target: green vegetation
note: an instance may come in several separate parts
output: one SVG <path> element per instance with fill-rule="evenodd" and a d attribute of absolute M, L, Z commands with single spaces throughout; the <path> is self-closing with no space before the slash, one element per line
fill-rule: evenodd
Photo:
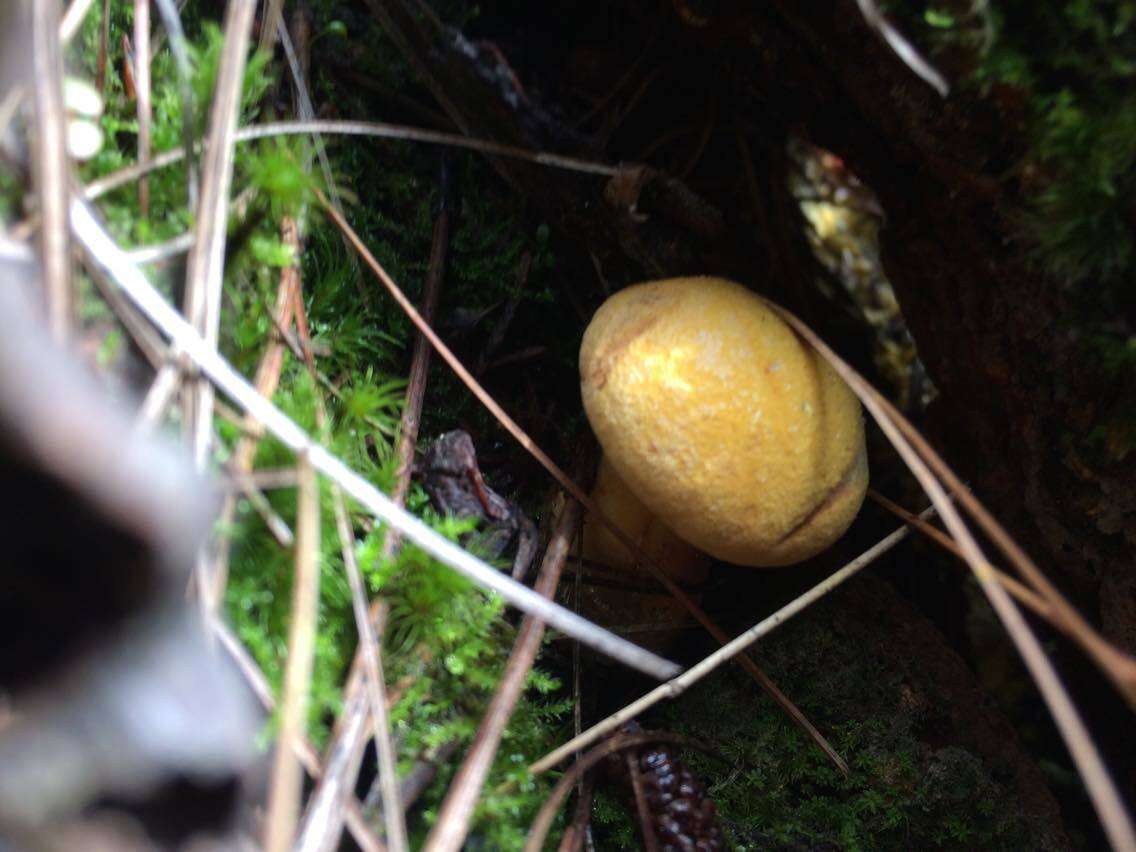
<path fill-rule="evenodd" d="M 287 356 L 274 402 L 309 431 L 316 432 L 316 393 L 325 394 L 330 420 L 322 438 L 333 451 L 379 487 L 389 491 L 395 476 L 393 449 L 403 400 L 411 326 L 348 253 L 334 228 L 314 214 L 310 188 L 323 183 L 317 170 L 307 169 L 306 141 L 285 138 L 236 148 L 233 197 L 246 193 L 247 206 L 231 219 L 221 340 L 224 353 L 250 376 L 274 330 L 272 316 L 280 270 L 294 259 L 278 235 L 284 215 L 305 223 L 304 297 L 320 371 L 338 388 L 333 396 L 314 384 L 302 364 Z M 383 650 L 389 682 L 403 694 L 392 713 L 402 770 L 443 743 L 468 744 L 485 710 L 516 634 L 500 600 L 475 588 L 411 545 L 384 563 L 378 557 L 385 530 L 363 513 L 354 513 L 360 564 L 371 593 L 381 594 L 391 607 Z M 436 194 L 438 151 L 399 143 L 342 145 L 330 139 L 333 180 L 343 191 L 350 219 L 383 264 L 416 298 L 427 267 Z M 531 233 L 522 223 L 517 203 L 497 188 L 486 189 L 488 169 L 465 156 L 456 161 L 462 223 L 454 242 L 447 288 L 455 304 L 474 309 L 490 307 L 513 293 L 517 260 L 524 249 L 535 252 L 534 279 L 552 267 L 545 234 Z M 277 690 L 283 675 L 294 557 L 268 534 L 256 513 L 242 499 L 232 530 L 232 556 L 226 606 L 233 627 Z M 556 679 L 535 669 L 509 728 L 488 782 L 491 788 L 513 782 L 481 803 L 473 831 L 489 848 L 516 848 L 553 778 L 529 779 L 525 767 L 558 738 L 566 708 Z M 315 744 L 323 746 L 342 703 L 342 686 L 354 654 L 357 637 L 328 488 L 322 492 L 321 594 L 309 731 Z M 183 163 L 150 175 L 151 217 L 141 216 L 135 184 L 101 198 L 98 207 L 123 245 L 136 246 L 168 240 L 192 227 Z M 108 143 L 81 171 L 87 181 L 135 162 L 137 121 L 121 81 L 121 35 L 129 32 L 132 3 L 112 3 L 112 46 L 102 126 Z M 182 106 L 172 57 L 164 50 L 154 59 L 154 151 L 180 146 Z M 188 18 L 200 138 L 222 43 L 217 26 Z M 455 424 L 470 405 L 441 369 L 435 369 L 423 440 Z M 265 119 L 261 105 L 278 85 L 277 70 L 259 55 L 251 57 L 245 77 L 242 124 Z M 420 840 L 431 823 L 458 762 L 445 766 L 422 799 L 410 829 Z M 73 52 L 72 72 L 93 80 L 98 33 L 97 15 L 91 14 Z M 432 512 L 421 489 L 413 487 L 409 508 L 452 539 L 470 527 Z M 254 466 L 273 469 L 295 463 L 290 451 L 268 438 L 260 443 Z M 295 528 L 295 492 L 283 488 L 267 494 L 274 510 Z M 237 425 L 218 419 L 217 463 L 223 463 L 241 434 Z M 155 277 L 171 295 L 184 268 L 176 263 Z M 91 294 L 83 302 L 87 321 L 107 314 Z M 547 297 L 547 288 L 538 284 L 527 298 Z M 341 27 L 329 26 L 323 38 L 341 38 Z"/>
<path fill-rule="evenodd" d="M 843 850 L 893 849 L 1033 849 L 1013 794 L 979 756 L 956 744 L 933 745 L 928 732 L 942 729 L 945 700 L 918 662 L 885 659 L 872 644 L 853 641 L 839 629 L 838 604 L 821 603 L 761 643 L 755 659 L 825 733 L 853 771 L 845 779 L 812 742 L 737 667 L 728 667 L 643 722 L 645 727 L 681 732 L 708 745 L 715 757 L 689 750 L 684 755 L 697 774 L 706 779 L 726 829 L 739 849 L 776 848 L 776 844 L 836 844 Z"/>
<path fill-rule="evenodd" d="M 689 759 L 706 779 L 738 847 L 755 847 L 765 840 L 835 842 L 846 848 L 1020 848 L 1024 831 L 1007 790 L 974 754 L 954 745 L 931 747 L 919 735 L 926 706 L 895 709 L 901 684 L 881 678 L 879 663 L 836 636 L 820 617 L 792 624 L 764 647 L 763 665 L 827 732 L 853 765 L 853 777 L 845 781 L 753 686 L 727 670 L 644 723 L 706 738 L 728 763 L 693 754 Z M 322 440 L 354 469 L 387 491 L 395 478 L 394 445 L 408 364 L 411 326 L 314 210 L 309 190 L 325 180 L 309 162 L 308 142 L 294 138 L 238 147 L 233 196 L 248 192 L 248 205 L 232 219 L 221 348 L 246 375 L 251 375 L 270 336 L 279 269 L 293 260 L 279 236 L 281 218 L 291 216 L 304 223 L 303 296 L 321 371 L 338 390 L 326 399 L 330 420 Z M 1136 105 L 1124 87 L 1131 4 L 1069 2 L 1060 7 L 1089 49 L 1060 64 L 1060 53 L 1029 47 L 1038 33 L 1059 36 L 1063 19 L 1023 3 L 999 3 L 998 39 L 977 79 L 1014 81 L 1035 91 L 1039 143 L 1033 159 L 1047 176 L 1032 205 L 1031 229 L 1050 219 L 1064 224 L 1036 236 L 1045 263 L 1075 284 L 1098 287 L 1103 311 L 1117 299 L 1132 259 L 1131 230 L 1118 230 L 1133 188 L 1132 150 L 1120 144 L 1136 122 Z M 355 511 L 359 560 L 369 589 L 390 604 L 383 655 L 390 686 L 401 693 L 392 715 L 402 771 L 445 744 L 470 742 L 516 635 L 500 601 L 469 585 L 411 545 L 386 562 L 378 557 L 386 531 Z M 556 261 L 547 227 L 527 221 L 522 203 L 506 192 L 482 160 L 462 153 L 452 159 L 459 207 L 440 324 L 459 309 L 475 316 L 518 295 L 516 268 L 525 251 L 534 256 L 529 281 L 520 296 L 527 307 L 541 306 L 550 363 L 573 370 L 580 328 L 563 319 L 550 282 Z M 430 248 L 440 157 L 437 149 L 395 142 L 327 140 L 334 182 L 360 235 L 412 299 L 419 297 Z M 488 849 L 515 849 L 554 778 L 531 779 L 524 768 L 564 734 L 568 705 L 556 679 L 538 668 L 532 674 L 491 773 L 473 832 L 477 844 Z M 285 659 L 293 558 L 267 534 L 257 514 L 241 501 L 235 525 L 226 613 L 274 687 L 279 688 Z M 309 733 L 316 745 L 326 744 L 356 643 L 355 626 L 327 489 L 322 493 L 321 596 Z M 381 114 L 370 99 L 410 88 L 410 74 L 373 25 L 339 21 L 335 3 L 316 3 L 319 49 L 359 47 L 358 66 L 381 94 L 322 76 L 312 82 L 314 101 L 334 104 L 343 117 Z M 152 245 L 191 228 L 183 164 L 150 175 L 151 216 L 142 217 L 133 184 L 100 199 L 98 207 L 124 245 Z M 120 80 L 121 36 L 129 31 L 132 3 L 114 0 L 103 151 L 80 171 L 86 181 L 135 161 L 137 122 Z M 432 366 L 422 434 L 426 439 L 461 422 L 492 435 L 489 418 L 443 366 Z M 182 106 L 172 59 L 166 50 L 154 57 L 154 149 L 180 145 Z M 197 127 L 202 125 L 222 41 L 216 27 L 191 16 L 186 21 L 193 47 Z M 328 393 L 289 355 L 273 402 L 314 433 L 317 393 Z M 247 67 L 242 122 L 263 120 L 279 80 L 279 68 L 257 56 Z M 411 833 L 420 842 L 458 765 L 455 758 L 442 767 L 412 816 Z M 595 819 L 608 838 L 632 845 L 634 833 L 613 793 L 600 791 Z M 70 69 L 93 80 L 99 16 L 92 12 L 71 52 Z M 1131 342 L 1102 331 L 1097 346 L 1110 370 L 1130 370 L 1136 358 Z M 415 486 L 408 507 L 452 539 L 469 527 L 433 513 Z M 292 454 L 270 439 L 258 447 L 257 468 L 292 465 Z M 0 176 L 0 212 L 6 217 L 19 205 L 20 187 L 10 176 Z M 239 436 L 237 426 L 219 419 L 217 463 L 224 463 Z M 936 32 L 950 33 L 958 21 L 948 11 L 926 8 L 920 19 Z M 268 494 L 274 510 L 294 526 L 295 494 L 285 488 Z M 85 283 L 82 318 L 89 323 L 107 315 Z M 171 295 L 183 271 L 176 262 L 153 274 Z M 102 341 L 106 358 L 121 348 L 121 336 Z M 557 424 L 566 434 L 580 426 L 579 414 Z"/>

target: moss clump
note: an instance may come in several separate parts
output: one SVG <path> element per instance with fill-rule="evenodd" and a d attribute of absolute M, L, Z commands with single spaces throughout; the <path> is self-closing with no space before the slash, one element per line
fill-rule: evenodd
<path fill-rule="evenodd" d="M 852 768 L 845 779 L 801 730 L 736 667 L 726 668 L 644 722 L 647 727 L 677 731 L 706 743 L 719 757 L 687 752 L 690 765 L 706 780 L 727 832 L 739 849 L 799 848 L 884 849 L 1037 849 L 1003 767 L 994 767 L 944 729 L 950 723 L 939 703 L 952 697 L 936 690 L 936 673 L 890 649 L 849 633 L 854 617 L 840 611 L 856 602 L 820 603 L 764 641 L 754 655 L 757 661 L 824 733 Z"/>

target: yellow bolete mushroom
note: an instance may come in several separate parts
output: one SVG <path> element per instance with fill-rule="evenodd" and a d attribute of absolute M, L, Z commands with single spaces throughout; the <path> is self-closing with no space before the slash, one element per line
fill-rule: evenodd
<path fill-rule="evenodd" d="M 617 292 L 600 307 L 585 333 L 579 358 L 585 412 L 612 468 L 649 512 L 687 543 L 723 560 L 741 565 L 774 566 L 799 562 L 825 549 L 847 529 L 862 504 L 868 480 L 863 423 L 858 399 L 825 361 L 752 292 L 735 283 L 718 278 L 690 277 L 640 284 Z"/>
<path fill-rule="evenodd" d="M 634 629 L 634 642 L 659 653 L 666 653 L 690 618 L 684 606 L 654 582 L 632 553 L 598 518 L 587 516 L 583 526 L 583 556 L 589 561 L 611 568 L 616 572 L 609 583 L 583 585 L 579 602 L 579 612 L 590 620 L 619 630 Z M 655 566 L 676 582 L 687 587 L 689 596 L 696 601 L 700 599 L 698 588 L 708 577 L 710 557 L 677 536 L 650 512 L 622 480 L 605 458 L 601 461 L 591 497 L 602 513 L 641 547 Z"/>
<path fill-rule="evenodd" d="M 658 568 L 676 582 L 693 585 L 705 582 L 711 561 L 704 553 L 677 536 L 647 509 L 604 458 L 600 463 L 591 497 L 603 514 L 640 546 Z M 632 552 L 606 527 L 596 518 L 585 518 L 583 533 L 583 554 L 585 558 L 623 572 L 643 571 Z"/>

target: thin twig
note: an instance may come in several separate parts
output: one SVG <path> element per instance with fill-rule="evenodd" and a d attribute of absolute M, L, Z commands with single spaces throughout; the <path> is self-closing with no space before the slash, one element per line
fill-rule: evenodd
<path fill-rule="evenodd" d="M 1136 852 L 1136 831 L 1097 748 L 1039 641 L 1007 592 L 992 576 L 989 562 L 951 502 L 942 484 L 931 471 L 928 464 L 947 472 L 949 468 L 920 436 L 914 441 L 910 436 L 919 434 L 869 383 L 829 348 L 810 328 L 789 312 L 770 302 L 765 302 L 818 351 L 853 390 L 888 438 L 938 510 L 948 530 L 963 552 L 968 564 L 995 612 L 1015 644 L 1039 690 L 1068 748 L 1108 838 L 1114 849 Z M 957 481 L 956 497 L 967 489 L 951 471 L 948 486 L 953 488 Z"/>
<path fill-rule="evenodd" d="M 69 336 L 74 317 L 74 295 L 72 289 L 68 223 L 69 171 L 62 86 L 63 68 L 59 42 L 60 20 L 60 0 L 34 0 L 32 7 L 32 88 L 34 99 L 35 142 L 32 156 L 40 217 L 40 251 L 49 329 L 58 341 Z"/>
<path fill-rule="evenodd" d="M 296 542 L 291 530 L 283 519 L 275 511 L 265 496 L 246 473 L 234 472 L 233 477 L 238 487 L 253 508 L 261 517 L 270 533 L 281 547 L 289 548 Z"/>
<path fill-rule="evenodd" d="M 918 51 L 885 17 L 874 0 L 856 0 L 860 11 L 869 27 L 880 35 L 900 60 L 918 76 L 930 85 L 944 98 L 949 94 L 950 88 L 943 75 L 928 62 Z"/>
<path fill-rule="evenodd" d="M 688 744 L 689 740 L 678 735 L 661 732 L 645 732 L 639 733 L 621 733 L 611 737 L 591 750 L 577 761 L 566 771 L 542 806 L 529 831 L 524 848 L 525 852 L 540 852 L 561 803 L 579 777 L 608 756 L 624 750 L 654 743 Z"/>
<path fill-rule="evenodd" d="M 271 53 L 274 48 L 277 36 L 277 31 L 282 22 L 283 0 L 268 0 L 264 5 L 265 10 L 261 22 L 260 36 L 258 49 L 264 52 Z"/>
<path fill-rule="evenodd" d="M 128 255 L 133 262 L 138 265 L 159 264 L 186 253 L 192 248 L 195 240 L 195 232 L 187 231 L 161 243 L 139 247 L 129 250 Z"/>
<path fill-rule="evenodd" d="M 61 20 L 59 34 L 61 45 L 66 46 L 76 35 L 85 17 L 94 3 L 94 0 L 72 0 Z"/>
<path fill-rule="evenodd" d="M 177 392 L 181 377 L 181 369 L 173 359 L 167 361 L 161 366 L 150 387 L 136 417 L 136 428 L 141 433 L 148 432 L 163 418 Z"/>
<path fill-rule="evenodd" d="M 365 590 L 355 555 L 355 540 L 341 490 L 334 482 L 331 487 L 335 519 L 344 565 L 347 573 L 358 635 L 358 640 L 366 675 L 364 682 L 370 702 L 370 714 L 378 757 L 387 843 L 393 852 L 404 852 L 409 848 L 398 783 L 397 758 L 390 734 L 388 716 L 386 709 L 385 683 L 378 635 L 373 628 Z M 316 372 L 308 325 L 304 308 L 301 286 L 294 288 L 294 315 L 306 366 L 314 384 Z M 315 397 L 317 424 L 322 434 L 327 432 L 328 420 L 324 399 L 317 389 Z"/>
<path fill-rule="evenodd" d="M 595 725 L 528 767 L 534 775 L 548 770 L 579 749 L 614 731 L 659 702 L 677 697 L 693 684 L 713 672 L 722 664 L 833 590 L 902 541 L 909 533 L 909 527 L 903 525 L 858 557 L 721 648 L 711 654 L 679 676 L 658 687 Z M 932 510 L 928 508 L 921 516 L 928 517 Z"/>
<path fill-rule="evenodd" d="M 219 340 L 221 298 L 228 204 L 233 172 L 233 139 L 239 112 L 248 41 L 256 0 L 231 0 L 227 6 L 224 31 L 225 35 L 209 120 L 208 141 L 203 159 L 201 192 L 196 214 L 196 237 L 187 259 L 184 314 L 207 344 L 216 350 Z M 213 431 L 213 385 L 203 378 L 187 385 L 182 396 L 185 427 L 192 446 L 195 464 L 201 471 L 206 467 Z M 207 609 L 219 602 L 218 586 L 210 581 L 208 549 L 203 547 L 196 561 L 195 578 L 199 603 Z"/>
<path fill-rule="evenodd" d="M 538 653 L 544 632 L 544 623 L 527 615 L 523 621 L 493 698 L 486 711 L 472 745 L 454 779 L 441 806 L 437 820 L 423 847 L 430 852 L 453 852 L 460 849 L 468 833 L 470 820 L 503 735 Z M 561 510 L 534 588 L 540 594 L 550 599 L 554 596 L 565 561 L 580 520 L 580 505 L 569 497 Z"/>
<path fill-rule="evenodd" d="M 345 689 L 344 708 L 328 751 L 329 758 L 326 775 L 312 795 L 297 846 L 297 852 L 313 852 L 334 849 L 338 844 L 342 825 L 338 803 L 354 785 L 365 740 L 368 708 L 363 689 L 363 659 L 358 650 Z M 395 505 L 403 507 L 410 486 L 413 462 L 432 348 L 420 333 L 416 335 L 395 453 L 398 463 L 390 498 Z M 442 202 L 434 226 L 431 252 L 422 299 L 422 314 L 432 317 L 438 302 L 445 273 L 452 219 L 444 178 L 439 193 Z M 399 531 L 392 527 L 386 531 L 379 558 L 384 563 L 393 556 L 399 545 Z"/>
<path fill-rule="evenodd" d="M 269 399 L 275 394 L 283 367 L 284 345 L 280 340 L 270 338 L 257 366 L 254 379 L 254 385 L 258 393 Z M 278 328 L 286 328 L 292 324 L 297 291 L 300 285 L 299 270 L 294 264 L 281 269 L 272 317 Z M 234 476 L 251 472 L 261 431 L 253 418 L 246 417 L 243 421 L 244 431 L 233 452 L 229 464 L 230 473 Z M 215 610 L 220 606 L 228 580 L 231 539 L 226 535 L 218 543 L 211 575 L 211 606 Z M 228 528 L 235 518 L 236 508 L 235 494 L 227 494 L 222 504 L 219 524 L 222 529 Z M 292 245 L 298 245 L 295 221 L 287 217 L 281 223 L 282 242 Z"/>
<path fill-rule="evenodd" d="M 290 467 L 264 468 L 248 472 L 243 475 L 260 490 L 265 491 L 294 488 L 297 484 L 297 476 L 294 468 Z M 234 489 L 239 487 L 234 479 L 230 478 L 225 485 L 229 488 Z M 225 469 L 231 474 L 232 470 L 228 464 Z"/>
<path fill-rule="evenodd" d="M 178 77 L 179 93 L 181 102 L 182 136 L 183 144 L 190 153 L 186 167 L 187 197 L 190 209 L 196 209 L 198 203 L 196 159 L 192 148 L 193 144 L 196 107 L 192 86 L 193 70 L 186 37 L 183 29 L 177 4 L 172 0 L 154 0 L 168 37 Z"/>
<path fill-rule="evenodd" d="M 224 45 L 220 59 L 209 122 L 208 141 L 203 159 L 201 195 L 196 213 L 196 238 L 187 259 L 184 314 L 209 345 L 216 347 L 218 342 L 225 242 L 229 195 L 232 181 L 234 136 L 239 112 L 248 41 L 255 7 L 255 0 L 234 0 L 227 5 Z M 205 465 L 211 436 L 212 386 L 203 380 L 186 394 L 186 422 L 191 432 L 195 461 L 200 469 Z M 200 593 L 206 594 L 204 584 Z"/>
<path fill-rule="evenodd" d="M 638 755 L 635 750 L 627 749 L 624 755 L 624 761 L 632 789 L 645 852 L 658 852 L 659 848 L 643 784 L 639 763 Z"/>
<path fill-rule="evenodd" d="M 961 550 L 952 539 L 932 524 L 921 519 L 873 489 L 869 489 L 869 497 L 885 509 L 912 526 L 939 546 L 956 556 L 965 564 L 965 559 Z M 1065 625 L 1057 620 L 1053 608 L 1039 595 L 1014 578 L 990 565 L 991 573 L 1017 600 L 1057 629 L 1066 630 Z M 1075 641 L 1077 637 L 1070 635 Z"/>
<path fill-rule="evenodd" d="M 583 506 L 592 517 L 599 521 L 635 556 L 637 561 L 722 645 L 729 643 L 729 637 L 675 582 L 656 566 L 654 559 L 646 553 L 639 542 L 631 537 L 608 517 L 582 488 L 559 467 L 503 409 L 437 335 L 339 212 L 332 207 L 320 192 L 315 190 L 327 214 L 347 237 L 355 249 L 412 322 L 469 390 L 522 447 L 548 471 L 560 486 Z M 803 713 L 749 657 L 741 654 L 737 661 L 829 758 L 844 775 L 850 774 L 847 764 Z"/>
<path fill-rule="evenodd" d="M 321 444 L 313 440 L 300 426 L 264 397 L 176 312 L 107 234 L 85 202 L 75 199 L 72 205 L 72 231 L 141 310 L 236 404 L 253 416 L 285 446 L 297 453 L 306 453 L 312 465 L 372 513 L 376 519 L 399 528 L 403 535 L 418 544 L 421 549 L 458 573 L 526 613 L 537 615 L 552 627 L 576 638 L 600 653 L 653 677 L 666 678 L 677 672 L 678 665 L 617 636 L 557 604 L 550 602 L 461 548 L 400 507 Z"/>
<path fill-rule="evenodd" d="M 215 634 L 234 662 L 256 697 L 267 712 L 272 713 L 276 707 L 276 701 L 267 678 L 241 642 L 218 616 L 212 614 L 209 619 Z M 385 852 L 385 845 L 374 835 L 364 816 L 359 802 L 351 797 L 345 808 L 346 824 L 353 837 L 364 852 Z M 305 736 L 294 743 L 295 753 L 305 770 L 314 781 L 322 776 L 319 753 Z M 393 690 L 388 700 L 389 707 L 400 698 L 405 688 L 404 684 Z"/>
<path fill-rule="evenodd" d="M 1047 600 L 1067 632 L 1114 684 L 1132 709 L 1136 711 L 1136 660 L 1102 637 L 1064 596 L 953 471 L 935 452 L 909 421 L 887 400 L 876 394 L 878 404 L 951 491 L 961 505 L 1020 574 Z"/>
<path fill-rule="evenodd" d="M 523 160 L 561 169 L 610 177 L 620 173 L 620 167 L 572 157 L 529 150 L 454 134 L 386 123 L 318 120 L 306 121 L 277 122 L 246 127 L 237 131 L 233 141 L 240 143 L 277 136 L 316 134 L 339 135 L 353 135 L 427 143 L 472 150 L 487 154 Z M 180 147 L 155 156 L 147 166 L 133 165 L 87 184 L 83 196 L 88 200 L 93 200 L 110 191 L 125 185 L 154 170 L 171 165 L 185 158 L 185 149 Z"/>
<path fill-rule="evenodd" d="M 96 63 L 96 86 L 101 96 L 105 97 L 106 71 L 108 60 L 110 30 L 111 0 L 103 0 L 102 9 L 98 51 Z"/>
<path fill-rule="evenodd" d="M 138 141 L 137 160 L 139 164 L 144 165 L 149 161 L 151 154 L 151 79 L 150 68 L 151 64 L 150 49 L 150 0 L 135 0 L 134 9 L 134 51 L 135 61 L 134 76 L 136 96 L 136 108 L 138 124 Z M 144 219 L 149 217 L 150 197 L 148 178 L 142 177 L 138 185 L 138 195 L 140 215 Z"/>
<path fill-rule="evenodd" d="M 579 852 L 584 845 L 591 814 L 591 808 L 595 785 L 594 775 L 586 773 L 581 776 L 578 784 L 577 801 L 575 812 L 572 821 L 564 833 L 558 848 L 558 852 Z"/>
<path fill-rule="evenodd" d="M 299 458 L 299 484 L 297 506 L 297 532 L 296 561 L 286 666 L 277 746 L 268 797 L 265 847 L 268 852 L 284 852 L 291 848 L 299 812 L 301 789 L 300 767 L 293 753 L 297 741 L 301 739 L 306 725 L 308 700 L 314 656 L 320 580 L 319 555 L 320 545 L 319 488 L 315 469 L 306 457 Z"/>

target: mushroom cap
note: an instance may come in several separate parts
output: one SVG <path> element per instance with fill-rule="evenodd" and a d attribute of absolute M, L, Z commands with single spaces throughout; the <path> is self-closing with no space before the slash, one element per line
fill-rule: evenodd
<path fill-rule="evenodd" d="M 657 568 L 677 582 L 695 585 L 705 581 L 710 565 L 709 557 L 676 535 L 656 516 L 652 514 L 619 476 L 605 457 L 600 463 L 591 497 L 606 517 L 641 546 Z M 583 554 L 585 558 L 620 571 L 647 574 L 647 569 L 639 566 L 633 553 L 598 519 L 587 516 L 583 526 Z"/>
<path fill-rule="evenodd" d="M 715 277 L 675 278 L 633 286 L 616 293 L 600 307 L 584 335 L 579 359 L 584 407 L 608 462 L 648 509 L 683 540 L 722 560 L 744 565 L 765 566 L 792 564 L 824 550 L 846 530 L 861 506 L 868 480 L 863 422 L 858 400 L 832 368 L 759 298 L 741 285 Z"/>

